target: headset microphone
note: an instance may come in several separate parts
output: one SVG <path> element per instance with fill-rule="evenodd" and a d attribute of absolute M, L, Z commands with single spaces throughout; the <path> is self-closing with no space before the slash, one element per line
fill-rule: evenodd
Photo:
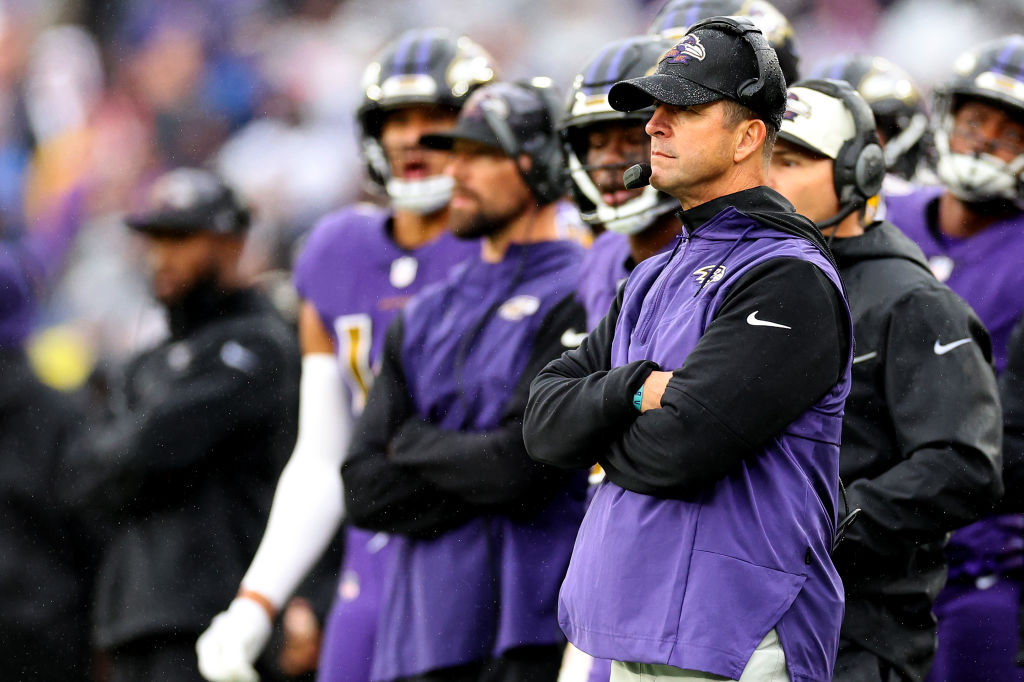
<path fill-rule="evenodd" d="M 638 189 L 648 185 L 652 174 L 652 169 L 650 165 L 645 163 L 641 163 L 632 166 L 625 171 L 623 175 L 623 180 L 626 190 Z"/>

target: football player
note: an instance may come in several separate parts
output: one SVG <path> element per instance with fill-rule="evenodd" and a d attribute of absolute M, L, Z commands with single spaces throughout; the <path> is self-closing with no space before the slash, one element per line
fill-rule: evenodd
<path fill-rule="evenodd" d="M 493 59 L 474 40 L 439 29 L 410 30 L 385 47 L 364 72 L 363 101 L 357 114 L 362 133 L 363 151 L 370 177 L 385 189 L 391 209 L 358 204 L 328 215 L 314 228 L 295 266 L 295 284 L 303 300 L 299 322 L 303 361 L 299 435 L 294 452 L 280 480 L 265 535 L 230 607 L 216 618 L 197 644 L 200 666 L 207 679 L 218 682 L 256 680 L 251 663 L 264 646 L 277 613 L 334 536 L 345 514 L 340 469 L 354 419 L 364 407 L 388 323 L 416 291 L 444 277 L 451 267 L 479 249 L 475 244 L 456 239 L 445 231 L 452 180 L 443 173 L 449 155 L 420 145 L 420 135 L 449 129 L 470 92 L 497 77 Z M 320 680 L 367 682 L 377 619 L 380 580 L 387 572 L 392 551 L 387 536 L 350 527 L 346 529 L 346 554 L 336 599 L 325 629 L 319 669 Z"/>
<path fill-rule="evenodd" d="M 968 50 L 955 59 L 952 78 L 935 90 L 933 101 L 938 174 L 943 186 L 887 197 L 887 217 L 922 248 L 934 274 L 970 304 L 991 333 L 996 371 L 1005 367 L 1009 334 L 1024 312 L 1024 268 L 1020 268 L 1024 244 L 1024 179 L 1024 35 L 1010 35 Z M 973 524 L 955 533 L 946 552 L 950 561 L 949 580 L 934 609 L 938 620 L 938 648 L 930 679 L 1024 680 L 1024 669 L 1015 665 L 1020 608 L 1024 585 L 1019 573 L 1024 560 L 1020 538 L 1024 528 L 1024 515 L 1001 515 Z M 942 340 L 935 353 L 958 339 Z"/>
<path fill-rule="evenodd" d="M 648 162 L 651 141 L 644 128 L 653 110 L 620 113 L 608 104 L 608 91 L 617 81 L 642 76 L 654 69 L 664 54 L 675 44 L 675 40 L 649 35 L 615 41 L 603 46 L 574 79 L 559 130 L 571 180 L 570 191 L 582 218 L 598 235 L 584 257 L 578 295 L 587 312 L 587 330 L 593 329 L 607 313 L 619 286 L 638 263 L 670 246 L 681 229 L 675 214 L 679 202 L 649 186 L 626 190 L 622 173 L 633 164 Z M 572 669 L 582 671 L 591 682 L 607 682 L 610 672 L 610 660 L 594 660 L 569 645 L 566 662 Z M 590 478 L 597 483 L 604 473 L 596 466 Z"/>
<path fill-rule="evenodd" d="M 642 76 L 655 67 L 663 54 L 674 46 L 674 41 L 654 36 L 641 36 L 613 42 L 601 48 L 575 78 L 567 103 L 567 110 L 560 123 L 560 134 L 571 180 L 572 195 L 583 220 L 596 231 L 603 230 L 585 257 L 579 294 L 587 312 L 587 328 L 592 329 L 607 312 L 619 284 L 640 261 L 663 250 L 679 232 L 680 226 L 674 215 L 679 202 L 649 186 L 627 190 L 623 183 L 623 172 L 631 166 L 648 160 L 651 141 L 643 128 L 652 111 L 622 112 L 613 110 L 607 100 L 608 91 L 616 81 Z"/>
<path fill-rule="evenodd" d="M 574 296 L 583 249 L 572 241 L 556 239 L 556 200 L 564 194 L 561 157 L 554 128 L 557 104 L 550 100 L 549 88 L 528 84 L 499 83 L 483 87 L 469 99 L 453 132 L 424 137 L 427 146 L 453 149 L 449 171 L 455 182 L 451 205 L 451 231 L 462 238 L 482 238 L 477 255 L 411 302 L 388 329 L 381 371 L 354 434 L 344 468 L 346 504 L 354 524 L 395 534 L 395 568 L 388 574 L 371 679 L 410 682 L 552 682 L 557 678 L 564 641 L 556 621 L 556 597 L 582 516 L 585 478 L 529 461 L 523 440 L 522 419 L 531 379 L 541 367 L 564 350 L 565 331 L 582 328 L 585 316 Z"/>

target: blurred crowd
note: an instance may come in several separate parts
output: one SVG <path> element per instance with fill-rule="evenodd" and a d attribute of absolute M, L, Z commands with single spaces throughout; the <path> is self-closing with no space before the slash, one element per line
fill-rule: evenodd
<path fill-rule="evenodd" d="M 152 177 L 170 166 L 211 164 L 255 207 L 256 221 L 244 265 L 254 275 L 288 268 L 298 239 L 327 210 L 367 195 L 353 114 L 359 100 L 361 70 L 375 51 L 398 32 L 414 26 L 442 25 L 471 36 L 492 53 L 510 78 L 547 74 L 564 90 L 576 71 L 601 43 L 644 30 L 661 4 L 642 0 L 558 1 L 519 0 L 475 6 L 434 0 L 413 3 L 327 0 L 136 0 L 3 0 L 0 13 L 0 236 L 32 245 L 45 281 L 32 349 L 36 364 L 49 382 L 62 387 L 79 386 L 96 363 L 118 362 L 163 331 L 139 270 L 138 250 L 118 218 L 133 206 Z M 943 74 L 963 42 L 977 43 L 1006 26 L 1024 24 L 1024 5 L 1001 2 L 785 0 L 775 4 L 793 22 L 803 69 L 838 51 L 862 51 L 889 57 L 911 72 L 924 92 Z"/>

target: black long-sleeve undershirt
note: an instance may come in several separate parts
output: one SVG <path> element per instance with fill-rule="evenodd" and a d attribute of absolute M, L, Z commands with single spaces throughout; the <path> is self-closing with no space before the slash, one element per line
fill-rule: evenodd
<path fill-rule="evenodd" d="M 584 328 L 585 318 L 581 306 L 570 296 L 554 307 L 542 322 L 529 360 L 504 409 L 503 417 L 496 428 L 481 433 L 447 430 L 421 419 L 414 410 L 400 360 L 403 330 L 400 316 L 389 328 L 380 372 L 349 446 L 349 457 L 343 468 L 348 513 L 355 524 L 369 529 L 431 537 L 455 527 L 480 514 L 496 512 L 525 517 L 542 508 L 567 481 L 566 472 L 531 460 L 526 452 L 522 434 L 523 415 L 533 376 L 564 348 L 560 339 L 567 330 Z"/>
<path fill-rule="evenodd" d="M 718 480 L 823 397 L 840 378 L 849 356 L 849 319 L 839 291 L 818 267 L 794 258 L 775 258 L 753 269 L 733 284 L 719 311 L 681 367 L 674 369 L 659 408 L 640 415 L 632 406 L 632 396 L 657 365 L 643 360 L 610 370 L 610 352 L 622 293 L 608 315 L 581 346 L 548 365 L 535 379 L 526 415 L 525 437 L 530 454 L 539 461 L 566 467 L 584 467 L 598 461 L 611 481 L 631 491 L 663 497 L 689 497 Z M 768 320 L 790 329 L 750 324 L 751 314 L 756 312 L 755 320 Z"/>

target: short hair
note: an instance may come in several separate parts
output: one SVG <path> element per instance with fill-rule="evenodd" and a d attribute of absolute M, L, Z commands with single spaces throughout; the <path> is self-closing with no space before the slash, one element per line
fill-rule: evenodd
<path fill-rule="evenodd" d="M 723 123 L 726 128 L 732 128 L 744 121 L 754 119 L 762 120 L 766 127 L 766 134 L 762 151 L 763 163 L 767 165 L 771 159 L 772 153 L 779 130 L 771 123 L 748 107 L 734 100 L 725 98 L 721 100 L 724 106 Z"/>

